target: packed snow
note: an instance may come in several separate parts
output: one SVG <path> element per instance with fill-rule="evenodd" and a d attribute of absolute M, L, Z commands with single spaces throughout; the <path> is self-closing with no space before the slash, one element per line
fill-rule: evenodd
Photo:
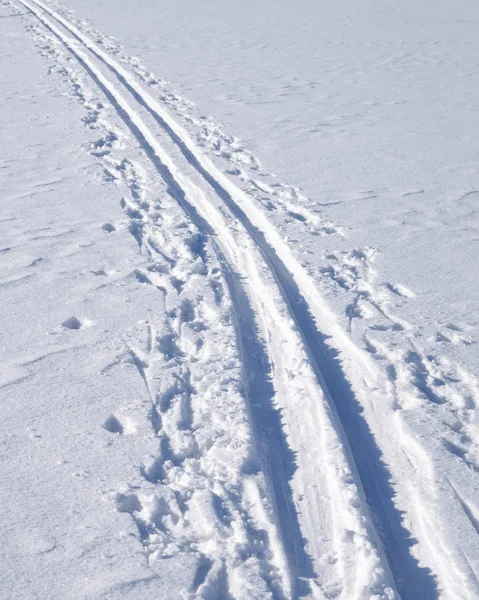
<path fill-rule="evenodd" d="M 2 0 L 0 7 L 0 291 L 1 501 L 0 598 L 222 599 L 479 600 L 478 241 L 479 216 L 477 71 L 479 5 L 468 0 L 445 2 L 260 1 L 152 2 L 69 0 L 68 6 L 48 0 Z"/>

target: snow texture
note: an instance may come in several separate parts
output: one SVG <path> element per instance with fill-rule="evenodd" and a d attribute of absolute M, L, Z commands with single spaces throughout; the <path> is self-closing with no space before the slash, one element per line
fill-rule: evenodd
<path fill-rule="evenodd" d="M 477 68 L 479 8 L 467 0 L 453 3 L 310 2 L 140 2 L 71 0 L 68 7 L 46 0 L 2 0 L 0 7 L 0 163 L 1 437 L 1 598 L 334 599 L 479 599 L 479 493 L 477 228 L 479 224 L 475 90 L 479 89 Z"/>

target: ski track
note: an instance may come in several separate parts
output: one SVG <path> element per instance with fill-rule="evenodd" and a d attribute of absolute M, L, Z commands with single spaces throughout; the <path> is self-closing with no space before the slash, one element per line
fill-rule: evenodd
<path fill-rule="evenodd" d="M 317 326 L 330 316 L 300 264 L 296 263 L 285 244 L 250 200 L 205 157 L 188 135 L 120 64 L 75 26 L 41 2 L 18 0 L 61 40 L 109 100 L 143 148 L 168 187 L 168 191 L 194 222 L 198 231 L 188 245 L 201 248 L 193 256 L 197 274 L 202 272 L 210 254 L 217 255 L 234 310 L 253 439 L 266 480 L 263 491 L 257 468 L 253 468 L 240 498 L 233 498 L 239 491 L 221 490 L 217 514 L 237 514 L 236 522 L 250 543 L 259 535 L 258 522 L 272 541 L 268 552 L 255 551 L 261 578 L 273 598 L 294 597 L 316 592 L 319 596 L 353 598 L 372 590 L 384 597 L 393 597 L 394 584 L 403 598 L 437 598 L 437 585 L 429 569 L 420 566 L 410 551 L 413 542 L 394 503 L 390 475 L 335 351 Z M 388 312 L 386 293 L 408 299 L 414 293 L 399 284 L 385 284 L 386 292 L 379 292 L 367 281 L 375 276 L 369 266 L 375 251 L 366 249 L 342 258 L 332 254 L 323 273 L 345 290 L 355 292 L 354 300 L 346 309 L 350 330 L 367 303 L 390 324 L 384 327 L 405 333 L 412 350 L 400 357 L 368 334 L 363 341 L 370 356 L 388 364 L 389 388 L 398 406 L 403 408 L 405 398 L 421 397 L 436 405 L 456 399 L 456 411 L 468 437 L 470 414 L 478 399 L 475 381 L 440 357 L 424 356 L 410 332 L 411 326 Z M 160 453 L 142 472 L 153 485 L 166 478 L 163 465 L 171 463 L 173 471 L 195 445 L 190 364 L 196 360 L 191 341 L 181 334 L 196 318 L 197 300 L 184 300 L 178 317 L 165 319 L 160 335 L 150 323 L 144 351 L 128 348 L 128 359 L 140 373 L 151 401 L 150 422 L 160 441 Z M 126 160 L 118 169 L 132 196 L 123 207 L 132 234 L 152 262 L 152 272 L 135 272 L 139 283 L 156 286 L 167 300 L 165 273 L 173 272 L 174 260 L 163 254 L 161 241 L 155 240 L 155 222 L 162 218 L 157 206 L 153 211 L 142 199 L 145 190 L 133 165 Z M 132 514 L 150 558 L 165 552 L 165 514 L 184 525 L 185 499 L 168 497 L 171 492 L 163 488 L 148 495 L 118 494 L 117 509 Z M 310 418 L 316 418 L 323 446 L 308 456 L 284 395 L 299 382 L 284 377 L 293 363 L 279 349 L 286 339 L 301 359 L 294 365 L 307 383 L 299 392 L 309 392 L 313 403 L 304 403 Z M 231 553 L 226 550 L 202 555 L 191 596 L 229 598 L 235 574 Z M 342 231 L 294 202 L 298 192 L 283 185 L 280 190 L 248 177 L 240 168 L 231 174 L 248 183 L 250 193 L 267 211 L 272 208 L 255 194 L 255 189 L 269 196 L 297 222 L 318 226 L 325 235 Z M 313 513 L 327 497 L 339 572 L 347 581 L 332 580 L 315 590 L 321 548 L 311 538 L 320 527 Z M 157 142 L 150 127 L 123 96 L 123 88 L 168 136 L 187 162 L 216 195 L 214 200 L 189 179 Z M 151 381 L 151 358 L 157 346 L 168 361 L 175 359 L 178 369 L 172 376 L 175 382 L 169 392 L 158 395 Z M 110 131 L 89 150 L 108 164 L 109 154 L 122 134 Z M 477 532 L 475 512 L 450 482 L 455 497 Z M 472 468 L 465 449 L 445 438 L 445 448 Z M 354 514 L 349 519 L 355 542 L 349 549 L 339 539 L 346 528 L 348 511 Z M 210 279 L 215 304 L 223 303 L 221 276 Z M 303 466 L 312 458 L 319 462 L 318 450 L 326 452 L 333 466 L 314 464 L 311 471 Z M 170 539 L 198 539 L 199 534 L 180 532 L 170 525 Z M 324 487 L 319 496 L 310 490 L 304 480 L 313 475 Z M 168 280 L 178 296 L 189 282 L 171 275 Z M 255 170 L 254 157 L 239 150 L 236 160 Z M 215 142 L 222 157 L 231 141 L 216 132 Z M 365 360 L 331 327 L 353 359 Z M 273 309 L 264 305 L 257 286 L 272 295 Z M 109 425 L 119 433 L 127 430 L 114 415 Z M 180 453 L 171 450 L 171 441 L 181 432 Z M 86 117 L 96 123 L 103 107 L 99 105 Z M 106 75 L 106 68 L 122 84 L 118 88 Z M 239 239 L 246 245 L 241 253 L 234 248 Z M 149 84 L 157 81 L 144 73 L 141 79 Z M 364 268 L 371 271 L 361 280 L 357 274 Z M 269 519 L 266 491 L 274 517 Z M 212 127 L 206 127 L 205 138 L 212 138 Z M 432 516 L 427 532 L 434 537 Z M 280 324 L 281 334 L 274 333 L 274 324 Z M 353 496 L 349 503 L 344 498 L 346 491 Z M 462 389 L 456 393 L 458 374 Z M 81 97 L 81 85 L 73 91 Z M 354 564 L 355 576 L 347 572 Z"/>
<path fill-rule="evenodd" d="M 292 579 L 292 588 L 290 592 L 286 591 L 286 597 L 295 597 L 311 592 L 307 579 L 313 579 L 315 573 L 309 565 L 310 561 L 304 551 L 304 543 L 300 535 L 294 533 L 294 508 L 288 508 L 294 503 L 286 498 L 291 495 L 290 488 L 285 478 L 291 476 L 291 470 L 284 467 L 285 460 L 287 460 L 287 454 L 283 454 L 278 462 L 277 456 L 272 456 L 272 448 L 268 442 L 266 452 L 260 450 L 260 455 L 266 459 L 266 464 L 263 463 L 263 470 L 271 476 L 267 478 L 270 483 L 269 487 L 272 494 L 275 511 L 277 516 L 276 520 L 281 528 L 288 527 L 287 535 L 282 536 L 283 546 L 291 548 L 287 553 Z M 146 148 L 156 167 L 166 181 L 176 200 L 192 214 L 197 222 L 201 219 L 194 208 L 189 206 L 185 197 L 185 193 L 182 188 L 172 176 L 171 172 L 176 170 L 174 166 L 168 165 L 166 169 L 164 163 L 170 162 L 167 156 L 165 156 L 139 118 L 126 103 L 118 98 L 115 90 L 79 49 L 72 49 L 71 44 L 51 23 L 46 22 L 44 17 L 37 15 L 52 32 L 63 39 L 69 49 L 74 51 L 76 57 L 88 71 L 90 75 L 103 90 L 126 122 L 140 140 L 142 146 Z M 127 496 L 125 501 L 121 503 L 121 510 L 137 514 L 143 511 L 142 504 Z M 364 517 L 359 516 L 356 509 L 353 514 L 356 513 L 357 524 L 351 528 L 359 529 L 358 534 L 367 539 L 368 534 L 364 530 L 362 523 Z M 363 542 L 364 552 L 368 559 L 372 555 L 374 563 L 375 552 L 374 547 L 371 543 Z M 305 507 L 309 513 L 317 510 L 318 502 L 315 497 L 311 504 Z M 309 436 L 313 449 L 315 445 L 311 435 L 317 436 L 313 418 L 311 431 Z M 319 405 L 321 398 L 317 398 L 320 389 L 315 389 L 311 395 L 315 402 Z M 234 240 L 227 240 L 228 251 L 234 255 Z M 145 543 L 144 528 L 136 515 L 136 521 L 139 527 L 142 537 Z M 379 582 L 378 591 L 382 586 L 388 596 L 392 593 L 390 589 Z M 347 469 L 345 460 L 343 457 L 340 468 L 343 472 Z M 210 233 L 211 227 L 204 223 L 203 229 Z M 342 444 L 338 444 L 338 453 L 342 454 Z M 357 501 L 353 499 L 349 508 L 353 508 Z M 297 371 L 297 365 L 292 365 L 291 372 Z M 312 543 L 315 532 L 311 532 L 309 536 Z M 253 256 L 252 262 L 252 266 L 259 260 Z M 311 514 L 307 514 L 308 518 L 314 521 L 315 517 Z M 30 3 L 21 3 L 32 10 Z M 190 194 L 195 195 L 195 190 L 190 187 Z M 259 447 L 266 442 L 264 435 Z M 281 440 L 281 435 L 274 437 L 277 441 Z M 257 279 L 256 284 L 261 285 L 261 279 Z M 251 343 L 248 339 L 248 353 Z M 283 345 L 283 339 L 276 347 Z M 291 335 L 292 331 L 287 331 L 286 335 Z M 158 153 L 163 162 L 158 160 Z M 305 365 L 302 370 L 308 370 Z M 180 175 L 175 173 L 178 180 Z M 278 317 L 284 322 L 285 318 Z M 243 310 L 242 317 L 246 315 Z M 279 478 L 272 476 L 278 474 Z M 284 356 L 279 359 L 284 361 Z M 338 519 L 339 523 L 344 519 Z M 273 327 L 269 326 L 270 332 Z M 134 360 L 135 364 L 139 362 Z M 295 340 L 296 345 L 299 343 Z M 254 401 L 251 406 L 255 405 Z M 300 359 L 300 363 L 304 361 Z"/>

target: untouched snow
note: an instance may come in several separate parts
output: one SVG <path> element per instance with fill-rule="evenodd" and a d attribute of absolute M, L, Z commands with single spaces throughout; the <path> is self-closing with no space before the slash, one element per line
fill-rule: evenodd
<path fill-rule="evenodd" d="M 0 249 L 2 448 L 0 525 L 2 533 L 0 596 L 7 598 L 215 598 L 479 599 L 479 494 L 477 228 L 479 224 L 476 107 L 479 7 L 474 3 L 325 3 L 141 2 L 72 0 L 67 7 L 38 0 L 4 0 L 0 7 L 0 82 L 1 182 Z"/>

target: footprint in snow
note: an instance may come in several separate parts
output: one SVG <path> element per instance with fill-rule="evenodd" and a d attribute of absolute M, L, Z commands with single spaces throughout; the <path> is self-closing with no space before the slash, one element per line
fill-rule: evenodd
<path fill-rule="evenodd" d="M 137 429 L 136 423 L 130 418 L 124 415 L 121 422 L 118 417 L 113 414 L 111 414 L 106 420 L 103 425 L 103 428 L 110 433 L 115 434 L 124 435 L 133 435 L 136 433 Z"/>
<path fill-rule="evenodd" d="M 76 330 L 81 329 L 83 324 L 81 320 L 74 316 L 73 316 L 62 322 L 62 326 L 67 329 Z"/>
<path fill-rule="evenodd" d="M 104 429 L 111 433 L 118 434 L 122 435 L 124 432 L 124 428 L 118 418 L 112 414 L 108 418 L 103 425 Z"/>

